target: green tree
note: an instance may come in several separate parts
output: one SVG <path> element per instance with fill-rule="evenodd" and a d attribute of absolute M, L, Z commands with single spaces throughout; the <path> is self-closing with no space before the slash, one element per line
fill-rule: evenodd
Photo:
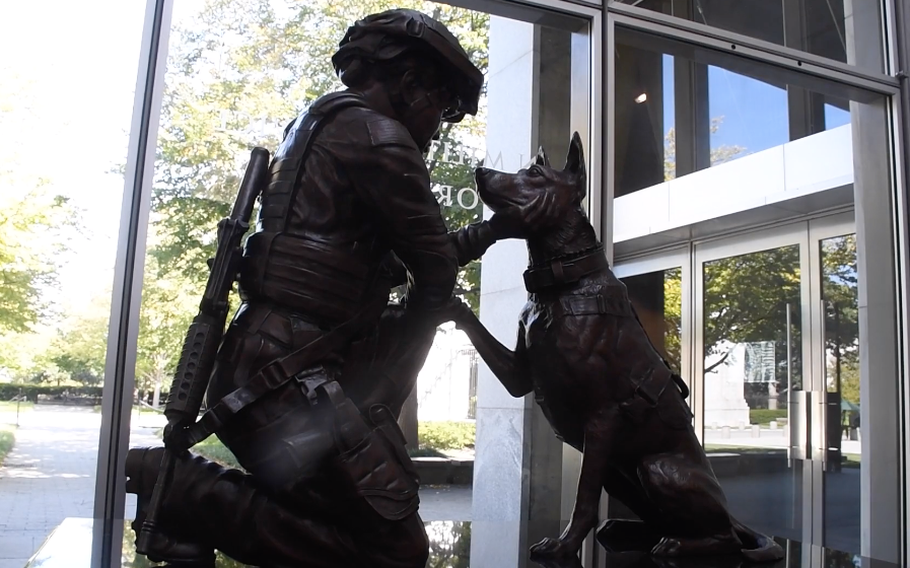
<path fill-rule="evenodd" d="M 827 377 L 828 391 L 834 391 L 839 387 L 843 399 L 855 404 L 860 404 L 859 377 L 859 356 L 858 286 L 856 236 L 852 234 L 824 240 L 820 245 L 822 276 L 822 294 L 825 301 L 825 338 Z"/>
<path fill-rule="evenodd" d="M 664 342 L 664 348 L 667 355 L 668 361 L 675 370 L 680 371 L 682 361 L 681 357 L 682 321 L 681 315 L 682 301 L 682 271 L 679 267 L 664 271 L 664 317 L 665 321 Z"/>
<path fill-rule="evenodd" d="M 799 246 L 793 245 L 713 261 L 705 264 L 704 281 L 704 333 L 705 357 L 721 355 L 716 361 L 705 369 L 706 373 L 724 363 L 732 351 L 731 344 L 773 341 L 775 345 L 777 377 L 785 377 L 787 364 L 786 354 L 788 337 L 795 356 L 790 368 L 795 380 L 799 381 L 799 362 L 800 326 L 800 287 Z M 789 305 L 792 325 L 788 336 L 787 311 Z"/>
<path fill-rule="evenodd" d="M 162 269 L 153 257 L 146 264 L 140 318 L 136 371 L 136 388 L 141 392 L 153 392 L 152 405 L 158 407 L 162 389 L 170 383 L 181 353 L 186 332 L 197 310 L 202 291 L 195 288 L 194 283 L 176 273 Z"/>
<path fill-rule="evenodd" d="M 65 247 L 60 228 L 72 225 L 68 220 L 71 212 L 66 199 L 47 191 L 42 180 L 37 180 L 32 188 L 22 191 L 11 179 L 0 172 L 0 187 L 6 187 L 9 181 L 12 191 L 0 191 L 0 333 L 29 331 L 43 316 L 47 316 L 51 307 L 42 297 L 42 291 L 54 285 L 59 256 Z"/>
<path fill-rule="evenodd" d="M 775 345 L 778 392 L 784 392 L 787 373 L 787 309 L 789 305 L 791 321 L 789 339 L 792 359 L 789 363 L 794 387 L 802 388 L 801 362 L 806 355 L 801 352 L 801 304 L 808 299 L 801 298 L 800 287 L 801 276 L 799 246 L 793 245 L 709 262 L 705 265 L 704 282 L 704 333 L 705 357 L 721 355 L 706 369 L 707 373 L 725 362 L 731 351 L 731 344 L 772 341 Z M 857 295 L 856 247 L 855 234 L 825 240 L 821 244 L 822 293 L 826 303 L 825 326 L 825 344 L 829 390 L 836 389 L 837 359 L 840 359 L 841 389 L 844 399 L 854 403 L 859 403 L 859 349 Z"/>
<path fill-rule="evenodd" d="M 46 343 L 45 352 L 34 360 L 35 371 L 39 369 L 46 372 L 55 370 L 59 373 L 51 373 L 49 379 L 54 382 L 62 380 L 77 384 L 96 385 L 101 383 L 104 373 L 110 311 L 111 292 L 108 288 L 97 293 L 85 306 L 70 311 L 58 324 L 53 339 Z"/>

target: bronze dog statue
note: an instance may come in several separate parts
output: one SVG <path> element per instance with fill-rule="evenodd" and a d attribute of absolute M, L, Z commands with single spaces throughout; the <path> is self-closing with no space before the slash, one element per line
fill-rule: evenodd
<path fill-rule="evenodd" d="M 558 437 L 584 454 L 573 515 L 560 539 L 547 538 L 531 548 L 532 558 L 568 559 L 576 556 L 584 538 L 597 524 L 597 509 L 602 488 L 625 503 L 641 520 L 609 520 L 596 533 L 601 544 L 636 542 L 658 557 L 740 553 L 753 562 L 783 559 L 783 549 L 770 538 L 746 527 L 729 515 L 724 494 L 693 429 L 685 384 L 670 368 L 650 342 L 631 305 L 625 286 L 612 272 L 581 203 L 587 187 L 581 140 L 574 134 L 563 171 L 552 168 L 542 149 L 534 165 L 513 174 L 478 168 L 475 178 L 481 199 L 496 212 L 545 199 L 541 213 L 524 225 L 531 264 L 523 276 L 530 297 L 520 316 L 517 346 L 514 352 L 499 343 L 467 308 L 457 316 L 456 324 L 468 334 L 478 352 L 510 394 L 518 398 L 532 392 Z"/>

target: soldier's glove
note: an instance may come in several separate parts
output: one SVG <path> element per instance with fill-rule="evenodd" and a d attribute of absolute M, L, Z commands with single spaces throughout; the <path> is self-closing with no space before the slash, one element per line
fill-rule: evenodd
<path fill-rule="evenodd" d="M 557 217 L 557 205 L 554 193 L 544 192 L 525 205 L 520 207 L 515 206 L 500 210 L 493 215 L 489 221 L 497 240 L 512 238 L 524 238 L 538 229 L 549 226 Z"/>
<path fill-rule="evenodd" d="M 168 416 L 168 423 L 165 427 L 163 434 L 163 440 L 166 447 L 177 455 L 182 454 L 187 451 L 190 446 L 188 435 L 187 428 L 194 423 L 194 419 L 184 414 L 180 413 Z"/>

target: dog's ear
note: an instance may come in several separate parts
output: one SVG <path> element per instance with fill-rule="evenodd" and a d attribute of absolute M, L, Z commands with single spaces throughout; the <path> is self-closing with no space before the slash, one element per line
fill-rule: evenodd
<path fill-rule="evenodd" d="M 536 156 L 535 164 L 547 167 L 550 167 L 550 162 L 547 156 L 543 147 L 541 146 L 538 151 L 537 158 Z"/>
<path fill-rule="evenodd" d="M 575 131 L 571 141 L 564 170 L 571 173 L 576 177 L 577 185 L 583 199 L 586 192 L 586 173 L 585 162 L 581 139 L 579 133 Z"/>
<path fill-rule="evenodd" d="M 574 174 L 584 176 L 585 174 L 584 156 L 581 139 L 579 133 L 575 132 L 572 138 L 567 156 L 565 170 Z"/>

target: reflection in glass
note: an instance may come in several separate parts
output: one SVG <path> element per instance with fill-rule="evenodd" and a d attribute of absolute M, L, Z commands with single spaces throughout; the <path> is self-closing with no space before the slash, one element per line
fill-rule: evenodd
<path fill-rule="evenodd" d="M 802 388 L 800 336 L 800 265 L 799 246 L 793 245 L 704 263 L 704 354 L 704 443 L 734 515 L 745 523 L 775 535 L 797 538 L 801 535 L 798 476 L 802 462 L 788 466 L 787 449 L 790 440 L 787 403 L 791 395 Z"/>
<path fill-rule="evenodd" d="M 630 300 L 641 323 L 652 344 L 675 372 L 679 372 L 687 383 L 689 378 L 682 366 L 682 270 L 678 267 L 625 277 L 620 279 L 627 287 Z M 623 503 L 611 495 L 609 499 L 609 511 L 612 518 L 638 519 L 638 517 Z"/>
<path fill-rule="evenodd" d="M 881 72 L 883 68 L 882 15 L 882 0 L 785 0 L 774 2 L 763 0 L 740 0 L 733 2 L 726 0 L 618 0 L 625 3 L 692 21 L 864 68 L 869 71 Z"/>
<path fill-rule="evenodd" d="M 471 532 L 471 523 L 456 521 L 435 521 L 425 523 L 425 528 L 429 541 L 429 556 L 426 568 L 469 568 Z M 134 534 L 127 523 L 124 533 L 123 548 L 123 568 L 167 568 L 167 565 L 152 562 L 145 557 L 135 553 L 135 541 Z M 83 537 L 91 534 L 91 520 L 74 519 L 67 526 L 67 536 Z M 217 551 L 214 568 L 243 568 L 247 566 Z M 57 568 L 53 565 L 45 568 Z M 40 568 L 37 564 L 34 568 Z"/>
<path fill-rule="evenodd" d="M 656 42 L 643 34 L 619 27 L 616 36 L 616 121 L 616 198 L 700 171 L 761 153 L 788 143 L 838 128 L 849 127 L 850 114 L 848 101 L 829 93 L 814 92 L 791 83 L 779 73 L 755 72 L 754 68 L 742 68 L 670 42 Z M 736 184 L 717 189 L 735 192 Z"/>
<path fill-rule="evenodd" d="M 858 314 L 858 287 L 856 237 L 851 234 L 819 241 L 821 287 L 824 307 L 825 367 L 827 398 L 825 425 L 827 429 L 827 464 L 824 488 L 824 545 L 858 553 L 860 549 L 860 486 L 861 453 L 860 392 L 860 346 Z"/>
<path fill-rule="evenodd" d="M 681 315 L 682 305 L 682 272 L 680 267 L 627 277 L 621 280 L 626 284 L 631 301 L 646 333 L 654 346 L 676 372 L 681 372 L 681 351 L 682 329 Z"/>

